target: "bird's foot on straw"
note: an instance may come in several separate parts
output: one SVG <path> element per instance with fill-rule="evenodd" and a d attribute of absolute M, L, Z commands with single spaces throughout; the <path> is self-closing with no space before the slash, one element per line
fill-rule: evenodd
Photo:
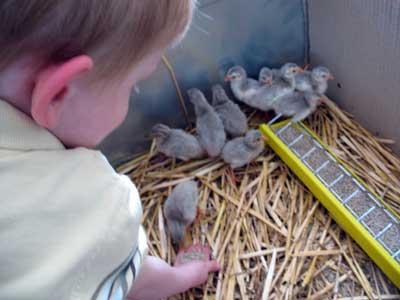
<path fill-rule="evenodd" d="M 227 172 L 229 177 L 230 177 L 233 183 L 238 183 L 239 181 L 235 174 L 235 171 L 230 167 Z"/>
<path fill-rule="evenodd" d="M 206 217 L 206 211 L 204 209 L 197 207 L 196 216 L 196 222 L 199 222 Z"/>

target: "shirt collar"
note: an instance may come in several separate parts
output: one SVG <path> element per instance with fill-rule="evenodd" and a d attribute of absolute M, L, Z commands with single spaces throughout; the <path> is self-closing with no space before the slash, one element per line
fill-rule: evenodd
<path fill-rule="evenodd" d="M 55 136 L 45 129 L 36 124 L 31 118 L 8 103 L 0 99 L 0 149 L 29 151 L 30 150 L 56 150 L 65 149 L 63 145 Z"/>

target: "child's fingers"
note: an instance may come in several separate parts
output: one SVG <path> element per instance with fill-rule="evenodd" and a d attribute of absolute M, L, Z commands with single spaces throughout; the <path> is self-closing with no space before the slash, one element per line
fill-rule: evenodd
<path fill-rule="evenodd" d="M 220 271 L 221 268 L 219 263 L 215 260 L 213 260 L 208 262 L 208 272 L 216 272 Z"/>
<path fill-rule="evenodd" d="M 220 270 L 219 262 L 215 261 L 210 261 L 206 262 L 194 262 L 183 265 L 176 267 L 177 277 L 177 282 L 180 282 L 182 290 L 186 290 L 190 288 L 198 286 L 206 282 L 208 278 L 209 272 L 216 272 Z"/>
<path fill-rule="evenodd" d="M 220 267 L 217 261 L 213 260 L 202 261 L 197 260 L 174 267 L 169 266 L 165 261 L 155 257 L 147 256 L 138 277 L 134 283 L 130 297 L 130 299 L 157 299 L 174 295 L 178 293 L 181 293 L 193 287 L 199 286 L 207 281 L 209 273 L 218 271 Z"/>
<path fill-rule="evenodd" d="M 197 245 L 193 245 L 185 251 L 180 252 L 175 263 L 175 267 L 177 278 L 177 282 L 180 286 L 181 291 L 184 291 L 190 288 L 198 286 L 206 282 L 208 278 L 209 272 L 216 272 L 220 270 L 220 264 L 215 260 L 210 260 L 211 251 L 208 246 Z"/>

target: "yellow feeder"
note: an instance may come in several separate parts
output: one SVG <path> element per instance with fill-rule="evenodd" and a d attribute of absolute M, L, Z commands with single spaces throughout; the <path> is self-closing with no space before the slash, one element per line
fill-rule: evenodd
<path fill-rule="evenodd" d="M 335 221 L 349 234 L 396 285 L 400 289 L 400 219 L 398 215 L 384 204 L 378 196 L 338 158 L 330 150 L 313 132 L 301 123 L 293 124 L 289 120 L 272 125 L 261 124 L 260 130 L 268 138 L 267 143 L 302 181 L 330 213 Z"/>

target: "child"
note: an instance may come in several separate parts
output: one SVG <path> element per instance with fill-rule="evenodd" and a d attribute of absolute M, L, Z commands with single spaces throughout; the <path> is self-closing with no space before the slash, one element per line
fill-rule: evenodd
<path fill-rule="evenodd" d="M 177 42 L 184 36 L 190 23 L 194 7 L 193 0 L 10 0 L 1 0 L 0 5 L 0 257 L 0 299 L 158 299 L 182 292 L 205 281 L 209 272 L 218 271 L 218 263 L 214 261 L 200 261 L 173 268 L 158 258 L 146 256 L 146 236 L 140 225 L 142 210 L 137 190 L 127 177 L 117 175 L 99 152 L 87 149 L 95 146 L 125 119 L 131 88 L 153 72 L 166 48 Z"/>

